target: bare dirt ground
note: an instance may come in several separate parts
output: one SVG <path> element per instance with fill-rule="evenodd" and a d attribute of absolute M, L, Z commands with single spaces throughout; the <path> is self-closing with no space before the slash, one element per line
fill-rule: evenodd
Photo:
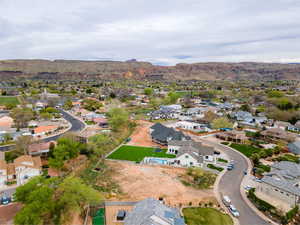
<path fill-rule="evenodd" d="M 140 120 L 139 119 L 138 124 L 135 130 L 131 136 L 131 141 L 128 142 L 128 145 L 140 146 L 151 147 L 156 147 L 159 145 L 153 142 L 152 141 L 149 131 L 151 126 L 153 125 L 153 123 L 146 121 Z"/>
<path fill-rule="evenodd" d="M 14 203 L 4 206 L 0 206 L 0 224 L 3 225 L 7 225 L 14 224 L 13 221 L 14 216 L 15 216 L 18 211 L 21 210 L 22 206 L 20 203 Z"/>
<path fill-rule="evenodd" d="M 113 178 L 120 186 L 125 195 L 117 200 L 136 201 L 142 200 L 149 197 L 157 198 L 163 197 L 166 204 L 171 206 L 188 205 L 191 203 L 196 206 L 201 202 L 215 201 L 213 190 L 198 190 L 191 187 L 188 187 L 182 184 L 178 177 L 186 172 L 186 169 L 163 166 L 137 165 L 123 162 L 113 162 L 111 161 L 107 163 L 115 170 Z"/>

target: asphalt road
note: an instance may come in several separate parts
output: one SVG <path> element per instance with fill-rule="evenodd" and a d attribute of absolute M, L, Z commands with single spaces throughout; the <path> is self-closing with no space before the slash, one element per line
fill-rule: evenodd
<path fill-rule="evenodd" d="M 240 217 L 238 218 L 240 225 L 266 225 L 271 224 L 264 220 L 251 209 L 248 205 L 243 199 L 240 191 L 240 187 L 244 176 L 244 171 L 247 171 L 248 167 L 247 161 L 240 154 L 225 146 L 220 144 L 211 142 L 204 139 L 201 140 L 211 145 L 214 145 L 216 148 L 221 150 L 226 153 L 231 160 L 234 160 L 235 167 L 232 171 L 227 171 L 222 177 L 219 184 L 219 191 L 221 194 L 226 195 L 231 199 L 233 205 L 236 207 L 240 214 Z"/>
<path fill-rule="evenodd" d="M 72 132 L 74 132 L 82 130 L 84 127 L 84 126 L 83 122 L 82 122 L 69 114 L 62 110 L 60 110 L 62 114 L 63 118 L 70 122 L 72 126 L 70 130 Z M 55 136 L 54 136 L 43 139 L 43 141 L 47 142 L 52 141 L 54 141 L 58 139 L 62 134 L 60 134 Z M 5 152 L 5 151 L 9 151 L 10 149 L 14 148 L 14 145 L 10 146 L 0 146 L 0 151 Z"/>

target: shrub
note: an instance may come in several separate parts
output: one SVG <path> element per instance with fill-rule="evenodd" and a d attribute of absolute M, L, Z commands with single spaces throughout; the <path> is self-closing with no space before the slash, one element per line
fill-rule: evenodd
<path fill-rule="evenodd" d="M 220 172 L 224 170 L 223 168 L 219 167 L 216 166 L 212 164 L 208 164 L 207 166 L 208 168 L 220 171 Z"/>

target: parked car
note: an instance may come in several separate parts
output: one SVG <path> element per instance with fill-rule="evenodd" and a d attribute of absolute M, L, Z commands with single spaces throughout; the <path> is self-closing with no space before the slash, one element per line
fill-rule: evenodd
<path fill-rule="evenodd" d="M 227 171 L 228 169 L 229 171 L 234 169 L 234 166 L 230 165 L 228 165 L 227 167 Z"/>
<path fill-rule="evenodd" d="M 254 188 L 249 185 L 245 186 L 244 188 L 246 191 L 247 193 L 250 189 Z"/>
<path fill-rule="evenodd" d="M 0 202 L 2 205 L 6 205 L 10 203 L 11 202 L 11 198 L 7 196 L 3 196 L 2 198 L 1 196 Z"/>
<path fill-rule="evenodd" d="M 231 204 L 229 207 L 229 210 L 234 217 L 239 217 L 240 215 L 236 208 L 235 209 L 234 205 Z"/>
<path fill-rule="evenodd" d="M 222 200 L 225 206 L 229 207 L 231 203 L 231 201 L 229 197 L 227 196 L 223 196 L 223 199 Z"/>

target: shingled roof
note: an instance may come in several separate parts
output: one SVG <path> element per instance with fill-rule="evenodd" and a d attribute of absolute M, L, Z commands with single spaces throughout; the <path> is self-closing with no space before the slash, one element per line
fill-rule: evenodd
<path fill-rule="evenodd" d="M 159 201 L 152 198 L 148 198 L 146 199 L 141 201 L 137 203 L 131 212 L 129 212 L 128 216 L 126 216 L 124 223 L 126 225 L 143 225 L 141 224 L 150 225 L 159 225 L 163 224 L 168 225 L 185 225 L 184 220 L 180 215 L 180 213 L 178 209 L 168 207 Z"/>
<path fill-rule="evenodd" d="M 173 128 L 169 128 L 159 123 L 157 123 L 150 128 L 153 130 L 151 134 L 152 138 L 153 139 L 158 141 L 161 143 L 166 143 L 171 140 L 179 140 L 177 141 L 185 140 L 189 140 L 191 139 L 189 136 L 185 135 L 180 131 L 177 131 Z"/>

